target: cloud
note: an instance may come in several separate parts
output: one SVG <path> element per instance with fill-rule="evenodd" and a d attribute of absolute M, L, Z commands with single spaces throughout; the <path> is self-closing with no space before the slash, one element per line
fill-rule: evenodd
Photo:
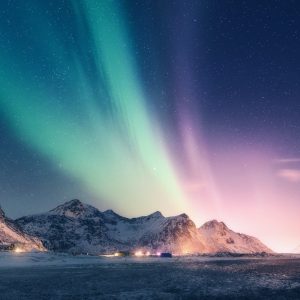
<path fill-rule="evenodd" d="M 296 183 L 300 182 L 300 170 L 294 169 L 282 169 L 277 172 L 277 174 L 278 176 L 287 180 L 291 182 Z"/>
<path fill-rule="evenodd" d="M 300 158 L 281 158 L 283 159 L 278 159 L 274 160 L 274 163 L 282 164 L 289 163 L 300 163 Z"/>

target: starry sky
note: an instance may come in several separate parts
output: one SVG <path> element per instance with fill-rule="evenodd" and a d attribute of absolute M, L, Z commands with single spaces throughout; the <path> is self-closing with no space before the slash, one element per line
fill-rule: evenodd
<path fill-rule="evenodd" d="M 166 216 L 185 212 L 199 225 L 210 219 L 222 220 L 235 230 L 256 236 L 276 251 L 290 251 L 300 243 L 300 40 L 300 5 L 298 1 L 287 0 L 279 1 L 223 1 L 203 0 L 199 1 L 67 0 L 5 0 L 0 2 L 0 203 L 10 217 L 14 217 L 46 211 L 67 200 L 78 198 L 103 210 L 110 209 L 129 217 L 144 215 L 159 210 Z"/>

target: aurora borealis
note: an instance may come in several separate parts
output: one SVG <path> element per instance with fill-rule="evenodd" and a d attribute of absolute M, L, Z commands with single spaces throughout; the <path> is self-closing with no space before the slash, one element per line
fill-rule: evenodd
<path fill-rule="evenodd" d="M 13 216 L 44 211 L 66 200 L 77 198 L 93 204 L 103 210 L 111 208 L 127 216 L 147 214 L 160 209 L 165 216 L 185 212 L 198 224 L 213 218 L 222 219 L 236 230 L 257 236 L 275 250 L 287 251 L 300 243 L 300 227 L 298 215 L 300 210 L 300 159 L 299 52 L 299 5 L 291 1 L 278 1 L 275 6 L 265 1 L 241 2 L 232 7 L 232 1 L 80 1 L 1 1 L 0 36 L 0 64 L 1 204 Z"/>

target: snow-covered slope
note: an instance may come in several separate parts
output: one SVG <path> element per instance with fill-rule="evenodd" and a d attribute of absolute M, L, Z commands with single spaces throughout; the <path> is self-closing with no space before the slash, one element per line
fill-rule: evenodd
<path fill-rule="evenodd" d="M 27 233 L 36 236 L 42 240 L 44 245 L 50 250 L 65 252 L 73 252 L 77 253 L 90 252 L 95 253 L 110 246 L 110 242 L 106 232 L 107 231 L 103 222 L 101 212 L 91 206 L 82 203 L 78 200 L 73 200 L 63 204 L 48 212 L 43 214 L 28 216 L 16 220 L 17 224 Z"/>
<path fill-rule="evenodd" d="M 170 251 L 178 253 L 197 252 L 204 250 L 204 246 L 200 240 L 196 227 L 193 221 L 190 220 L 188 216 L 184 214 L 173 217 L 165 217 L 158 211 L 147 216 L 129 219 L 122 217 L 110 210 L 103 213 L 105 215 L 104 222 L 109 231 L 109 236 L 116 240 L 133 245 L 138 248 L 151 251 L 155 250 L 160 252 L 165 251 Z"/>
<path fill-rule="evenodd" d="M 37 250 L 42 251 L 46 250 L 45 249 L 42 244 L 41 241 L 36 238 L 24 233 L 15 223 L 14 221 L 6 217 L 2 209 L 0 207 L 0 245 L 10 245 L 12 244 L 26 251 Z"/>
<path fill-rule="evenodd" d="M 27 233 L 41 239 L 46 247 L 51 250 L 65 252 L 98 254 L 103 253 L 111 253 L 115 251 L 133 251 L 140 250 L 154 252 L 164 252 L 169 251 L 178 254 L 197 253 L 232 252 L 248 253 L 259 252 L 272 252 L 257 239 L 244 235 L 235 233 L 227 228 L 225 224 L 214 221 L 205 224 L 198 230 L 194 223 L 185 213 L 174 217 L 164 217 L 159 211 L 147 216 L 129 219 L 121 216 L 110 210 L 102 212 L 97 209 L 78 200 L 71 200 L 46 213 L 42 214 L 24 217 L 16 220 L 17 224 Z"/>
<path fill-rule="evenodd" d="M 260 241 L 257 238 L 243 234 L 237 233 L 229 229 L 223 222 L 219 222 L 215 220 L 207 222 L 199 228 L 199 232 L 204 243 L 209 253 L 227 252 L 236 253 L 257 253 L 261 252 L 272 253 L 272 250 L 267 247 Z"/>

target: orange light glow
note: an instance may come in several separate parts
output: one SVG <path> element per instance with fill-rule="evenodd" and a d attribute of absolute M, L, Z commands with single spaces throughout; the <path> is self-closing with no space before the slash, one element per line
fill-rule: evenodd
<path fill-rule="evenodd" d="M 139 257 L 144 256 L 143 252 L 141 251 L 136 251 L 135 254 L 135 256 Z"/>

